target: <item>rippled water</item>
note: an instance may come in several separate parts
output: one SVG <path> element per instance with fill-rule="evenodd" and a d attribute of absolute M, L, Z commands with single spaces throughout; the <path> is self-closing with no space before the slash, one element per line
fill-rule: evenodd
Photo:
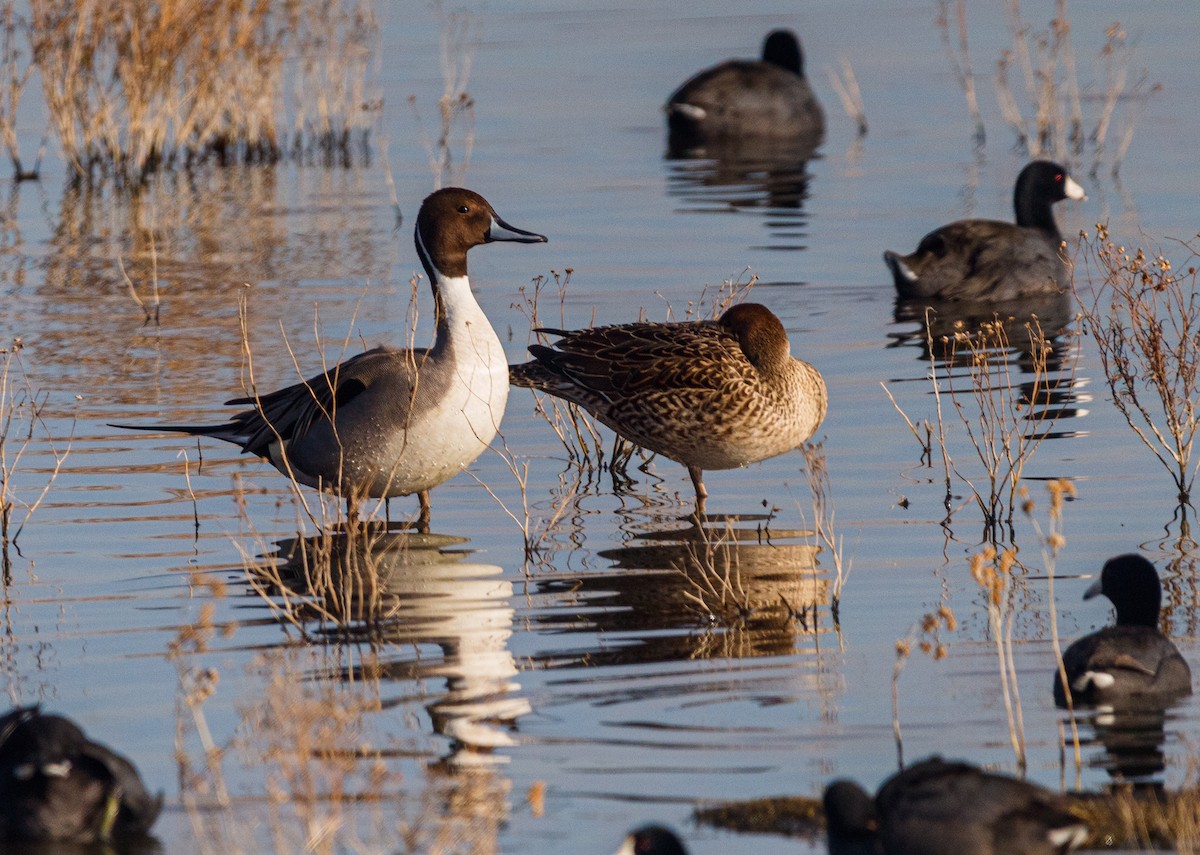
<path fill-rule="evenodd" d="M 317 333 L 329 359 L 377 340 L 408 341 L 412 216 L 433 182 L 423 145 L 441 88 L 439 16 L 424 6 L 386 11 L 379 85 L 387 101 L 373 157 L 350 168 L 211 169 L 158 182 L 141 197 L 63 189 L 58 165 L 39 183 L 7 187 L 0 238 L 3 335 L 25 345 L 9 376 L 43 407 L 10 482 L 27 505 L 54 479 L 15 543 L 0 655 L 9 699 L 65 711 L 130 756 L 169 803 L 156 831 L 168 852 L 300 851 L 301 824 L 274 809 L 271 794 L 323 793 L 309 827 L 334 811 L 336 788 L 379 795 L 343 812 L 366 844 L 341 833 L 341 851 L 478 852 L 612 851 L 627 828 L 651 818 L 683 827 L 694 851 L 796 852 L 799 843 L 772 837 L 743 840 L 688 824 L 693 807 L 713 799 L 816 793 L 835 774 L 874 784 L 896 767 L 891 702 L 894 647 L 924 614 L 946 603 L 961 621 L 942 662 L 914 652 L 898 683 L 905 757 L 936 752 L 1014 768 L 982 595 L 966 569 L 985 527 L 958 483 L 948 522 L 940 466 L 930 468 L 880 384 L 916 419 L 934 416 L 921 317 L 895 303 L 880 251 L 909 249 L 930 227 L 964 215 L 1009 217 L 1012 180 L 1024 160 L 998 117 L 989 79 L 1009 37 L 1001 8 L 968 10 L 989 143 L 977 153 L 965 107 L 933 25 L 934 6 L 861 1 L 837 4 L 691 4 L 686 13 L 558 2 L 467 9 L 473 35 L 474 146 L 463 178 L 515 225 L 548 234 L 548 246 L 486 246 L 471 253 L 472 280 L 512 359 L 522 358 L 529 322 L 522 304 L 535 276 L 572 270 L 562 305 L 551 283 L 540 316 L 573 325 L 685 314 L 724 281 L 759 277 L 752 294 L 782 317 L 796 353 L 822 369 L 831 395 L 822 437 L 838 537 L 852 566 L 835 631 L 827 600 L 835 573 L 827 549 L 815 555 L 802 455 L 707 476 L 715 547 L 683 532 L 691 489 L 682 466 L 658 459 L 623 483 L 575 466 L 526 391 L 513 390 L 497 452 L 433 492 L 433 535 L 417 544 L 376 532 L 368 546 L 315 537 L 333 509 L 306 492 L 311 517 L 274 470 L 214 443 L 116 431 L 108 422 L 209 420 L 250 381 L 270 389 L 318 369 Z M 1077 600 L 1105 556 L 1142 547 L 1165 567 L 1176 531 L 1172 483 L 1112 408 L 1092 341 L 1062 336 L 1053 406 L 1061 417 L 1025 472 L 1044 522 L 1044 479 L 1070 477 L 1079 493 L 1067 506 L 1058 598 L 1060 632 L 1069 638 L 1109 620 L 1105 604 Z M 1064 235 L 1106 220 L 1119 243 L 1171 243 L 1197 231 L 1195 6 L 1180 2 L 1079 4 L 1070 13 L 1081 81 L 1093 81 L 1106 26 L 1120 19 L 1137 45 L 1133 68 L 1162 90 L 1132 103 L 1139 125 L 1119 177 L 1080 175 L 1091 199 L 1058 206 Z M 756 53 L 763 33 L 776 24 L 798 28 L 831 126 L 820 150 L 730 164 L 668 157 L 659 106 L 681 79 L 717 58 Z M 1032 568 L 1017 590 L 1016 652 L 1033 780 L 1059 783 L 1059 716 L 1050 699 L 1049 599 L 1032 528 L 1018 517 L 1016 538 Z M 379 587 L 339 576 L 326 591 L 304 591 L 295 568 L 333 549 L 377 566 Z M 1190 551 L 1169 583 L 1170 625 L 1187 657 L 1197 659 L 1197 597 Z M 854 64 L 872 130 L 858 141 L 823 72 L 845 56 Z M 1166 781 L 1183 780 L 1197 711 L 1187 703 L 1165 722 Z M 156 269 L 162 297 L 161 325 L 144 325 L 117 258 L 145 297 Z M 229 809 L 203 764 L 203 733 L 228 750 L 221 765 Z M 1085 746 L 1084 786 L 1103 785 L 1100 747 Z M 420 284 L 416 341 L 426 340 L 432 307 Z M 379 619 L 346 634 L 333 626 L 369 607 Z M 746 610 L 744 620 L 710 619 L 721 598 Z M 341 758 L 306 766 L 295 759 L 324 744 Z M 1025 3 L 1027 20 L 1044 28 L 1053 4 Z M 288 611 L 282 590 L 310 595 L 308 611 Z M 207 791 L 179 770 L 176 738 Z M 385 177 L 390 167 L 404 219 L 398 227 Z M 394 521 L 414 513 L 414 500 L 392 501 Z M 1015 383 L 1031 381 L 1020 358 L 1011 363 Z M 1101 92 L 1084 90 L 1090 116 Z"/>

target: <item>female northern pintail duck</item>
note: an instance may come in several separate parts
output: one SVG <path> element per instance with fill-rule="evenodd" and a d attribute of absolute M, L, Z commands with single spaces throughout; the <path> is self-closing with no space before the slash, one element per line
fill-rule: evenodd
<path fill-rule="evenodd" d="M 780 320 L 764 306 L 748 303 L 729 308 L 719 320 L 675 323 L 635 323 L 572 331 L 545 329 L 539 331 L 562 337 L 552 346 L 530 345 L 535 360 L 509 368 L 512 384 L 544 391 L 578 404 L 627 440 L 686 465 L 696 492 L 696 519 L 702 522 L 707 493 L 702 482 L 702 470 L 737 468 L 793 450 L 810 438 L 824 418 L 827 403 L 825 382 L 815 367 L 790 356 L 788 338 Z"/>
<path fill-rule="evenodd" d="M 1062 657 L 1074 704 L 1124 704 L 1173 700 L 1192 692 L 1190 668 L 1176 647 L 1158 628 L 1162 586 L 1154 566 L 1139 554 L 1125 554 L 1106 561 L 1099 579 L 1084 593 L 1084 600 L 1103 594 L 1113 603 L 1116 611 L 1116 623 L 1079 639 L 1069 646 Z M 1067 706 L 1060 673 L 1055 669 L 1054 695 L 1057 706 Z"/>
<path fill-rule="evenodd" d="M 614 855 L 687 855 L 687 851 L 682 843 L 675 833 L 665 827 L 656 825 L 646 825 L 635 830 L 626 837 L 621 847 Z"/>
<path fill-rule="evenodd" d="M 344 495 L 352 518 L 359 500 L 418 494 L 420 505 L 419 527 L 427 531 L 430 511 L 429 490 L 453 476 L 478 457 L 494 437 L 503 416 L 508 393 L 507 362 L 500 341 L 472 293 L 467 273 L 467 252 L 474 246 L 499 241 L 542 243 L 546 237 L 508 225 L 481 195 L 462 188 L 443 188 L 423 201 L 415 224 L 415 245 L 431 285 L 435 304 L 436 334 L 432 348 L 406 349 L 384 346 L 366 351 L 309 380 L 268 394 L 234 399 L 226 404 L 253 406 L 222 425 L 122 426 L 208 436 L 239 445 L 245 453 L 257 454 L 300 483 Z"/>
<path fill-rule="evenodd" d="M 671 95 L 666 106 L 672 149 L 743 137 L 793 138 L 810 137 L 818 141 L 824 132 L 824 114 L 803 73 L 803 57 L 798 37 L 789 30 L 775 30 L 768 34 L 764 42 L 761 61 L 729 60 L 697 73 Z"/>
<path fill-rule="evenodd" d="M 1061 250 L 1063 241 L 1052 212 L 1052 204 L 1063 199 L 1086 200 L 1086 194 L 1061 165 L 1046 161 L 1035 161 L 1027 165 L 1018 176 L 1014 190 L 1015 224 L 995 220 L 969 219 L 952 222 L 924 236 L 914 253 L 904 256 L 885 250 L 884 259 L 892 273 L 897 291 L 902 297 L 928 299 L 967 299 L 1008 300 L 1028 295 L 1061 293 L 1071 285 L 1071 270 Z"/>
<path fill-rule="evenodd" d="M 906 768 L 884 782 L 873 802 L 856 782 L 841 780 L 828 785 L 824 797 L 830 855 L 1040 855 L 1062 855 L 1081 845 L 1087 837 L 1087 825 L 1069 810 L 1069 801 L 1064 797 L 1027 782 L 981 770 L 969 764 L 933 757 Z"/>
<path fill-rule="evenodd" d="M 70 841 L 80 843 L 145 836 L 161 810 L 162 796 L 150 796 L 130 761 L 101 744 L 89 740 L 76 724 L 61 716 L 44 714 L 36 707 L 15 708 L 0 719 L 0 840 Z"/>

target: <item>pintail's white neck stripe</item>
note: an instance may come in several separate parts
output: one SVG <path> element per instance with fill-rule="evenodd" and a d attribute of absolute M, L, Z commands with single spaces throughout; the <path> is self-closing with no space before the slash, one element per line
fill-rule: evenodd
<path fill-rule="evenodd" d="M 419 223 L 419 221 L 414 230 L 414 240 L 418 254 L 424 268 L 432 283 L 436 286 L 443 279 L 443 275 L 439 269 L 434 265 L 431 255 L 424 244 Z"/>

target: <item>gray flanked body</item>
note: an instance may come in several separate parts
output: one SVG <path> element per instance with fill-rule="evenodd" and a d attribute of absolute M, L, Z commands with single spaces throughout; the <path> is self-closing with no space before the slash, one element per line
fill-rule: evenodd
<path fill-rule="evenodd" d="M 376 348 L 355 356 L 323 374 L 270 394 L 235 399 L 227 403 L 252 407 L 223 424 L 196 426 L 146 426 L 138 429 L 169 430 L 209 436 L 239 445 L 245 453 L 257 454 L 300 483 L 345 496 L 352 510 L 358 499 L 421 494 L 421 523 L 428 526 L 428 491 L 462 470 L 480 455 L 495 436 L 504 413 L 508 391 L 507 363 L 499 339 L 471 291 L 465 255 L 471 247 L 495 241 L 544 242 L 545 237 L 512 227 L 499 218 L 484 197 L 463 188 L 446 188 L 428 196 L 419 211 L 414 240 L 435 297 L 436 336 L 431 349 Z"/>

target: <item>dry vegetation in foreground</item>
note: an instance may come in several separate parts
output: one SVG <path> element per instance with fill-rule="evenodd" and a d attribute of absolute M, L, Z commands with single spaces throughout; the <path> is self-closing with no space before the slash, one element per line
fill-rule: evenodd
<path fill-rule="evenodd" d="M 1193 450 L 1200 427 L 1200 296 L 1197 292 L 1197 253 L 1195 245 L 1183 241 L 1180 246 L 1187 256 L 1176 265 L 1157 250 L 1129 249 L 1110 240 L 1107 228 L 1099 224 L 1094 235 L 1082 234 L 1082 265 L 1094 287 L 1091 296 L 1076 290 L 1085 328 L 1094 338 L 1114 404 L 1136 434 L 1168 472 L 1175 485 L 1180 511 L 1182 537 L 1191 538 L 1185 509 L 1192 504 L 1192 494 L 1200 461 L 1193 463 Z"/>
<path fill-rule="evenodd" d="M 379 32 L 370 0 L 335 0 L 318 4 L 278 0 L 215 0 L 203 3 L 181 0 L 147 3 L 131 0 L 32 0 L 28 19 L 17 13 L 15 2 L 0 3 L 0 134 L 19 178 L 37 176 L 22 165 L 14 127 L 17 108 L 32 72 L 36 69 L 52 127 L 76 180 L 110 176 L 139 184 L 161 168 L 186 167 L 198 162 L 272 162 L 286 155 L 323 157 L 328 162 L 348 162 L 355 145 L 364 145 L 382 102 L 369 91 L 368 70 Z"/>
<path fill-rule="evenodd" d="M 1111 849 L 1165 849 L 1190 855 L 1200 851 L 1200 763 L 1194 754 L 1186 758 L 1185 785 L 1174 791 L 1120 783 L 1103 792 L 1078 791 L 1082 767 L 1081 746 L 1073 711 L 1068 710 L 1077 791 L 1066 793 L 1073 801 L 1072 810 L 1089 823 L 1088 847 Z M 989 632 L 996 650 L 1010 737 L 1018 769 L 1025 771 L 1025 739 L 1013 655 L 1014 591 L 1023 584 L 1024 569 L 1014 549 L 988 545 L 970 559 L 971 574 L 985 595 Z M 820 799 L 802 795 L 714 803 L 694 810 L 696 822 L 741 833 L 770 833 L 814 839 L 823 835 L 824 820 Z M 1055 480 L 1047 483 L 1048 503 L 1046 527 L 1037 519 L 1035 502 L 1023 493 L 1021 509 L 1036 532 L 1048 585 L 1053 647 L 1061 669 L 1063 663 L 1055 616 L 1054 586 L 1057 558 L 1065 545 L 1063 503 L 1076 492 L 1069 481 Z M 900 767 L 904 762 L 898 714 L 898 678 L 914 647 L 937 660 L 947 655 L 941 633 L 955 631 L 958 622 L 945 604 L 915 622 L 908 634 L 897 642 L 893 689 L 894 726 Z"/>
<path fill-rule="evenodd" d="M 923 419 L 918 427 L 884 385 L 890 399 L 922 448 L 922 458 L 932 468 L 935 444 L 940 454 L 945 486 L 946 526 L 958 509 L 952 504 L 955 479 L 970 491 L 970 499 L 980 510 L 984 524 L 984 540 L 993 543 L 1013 539 L 1013 521 L 1024 470 L 1055 422 L 1059 409 L 1050 405 L 1053 393 L 1072 384 L 1075 366 L 1072 351 L 1065 360 L 1036 317 L 1023 322 L 997 317 L 973 330 L 960 323 L 935 346 L 931 315 L 927 311 L 926 326 L 929 353 L 946 353 L 943 375 L 939 376 L 938 358 L 930 358 L 930 373 L 935 411 L 933 420 Z M 946 397 L 962 425 L 965 442 L 960 444 L 943 408 Z M 979 466 L 967 466 L 973 458 Z"/>
<path fill-rule="evenodd" d="M 23 348 L 22 339 L 16 338 L 0 351 L 0 558 L 2 582 L 7 587 L 12 581 L 13 566 L 11 553 L 24 527 L 45 498 L 69 453 L 74 430 L 59 446 L 50 435 L 49 428 L 41 416 L 47 398 L 37 393 L 30 385 L 20 354 Z M 44 482 L 31 501 L 20 498 L 18 486 L 13 480 L 23 459 L 38 432 L 45 432 L 47 447 L 54 460 L 53 466 L 39 468 L 46 473 Z M 14 529 L 14 512 L 19 507 L 25 511 Z"/>
<path fill-rule="evenodd" d="M 1057 0 L 1054 18 L 1045 31 L 1036 31 L 1023 17 L 1020 0 L 1008 0 L 1007 11 L 1013 47 L 1003 51 L 996 65 L 994 86 L 1002 117 L 1016 135 L 1017 145 L 1032 158 L 1046 157 L 1066 162 L 1083 160 L 1091 146 L 1090 176 L 1096 176 L 1107 158 L 1112 176 L 1118 173 L 1148 99 L 1159 87 L 1148 83 L 1148 73 L 1144 69 L 1130 82 L 1133 53 L 1126 30 L 1117 22 L 1108 27 L 1105 43 L 1098 52 L 1099 80 L 1080 87 L 1066 0 Z M 939 0 L 936 23 L 953 72 L 964 92 L 977 146 L 984 146 L 985 128 L 979 105 L 969 48 L 966 0 Z M 1098 105 L 1093 116 L 1084 116 L 1084 103 Z M 1015 88 L 1009 77 L 1015 70 L 1019 83 Z M 1117 141 L 1110 147 L 1110 136 Z"/>
<path fill-rule="evenodd" d="M 348 655 L 348 648 L 290 647 L 264 652 L 248 668 L 262 683 L 262 692 L 242 710 L 238 737 L 220 745 L 209 728 L 204 704 L 219 691 L 220 673 L 193 663 L 208 651 L 214 636 L 233 634 L 235 625 L 219 626 L 213 622 L 213 601 L 205 602 L 195 623 L 183 626 L 168 652 L 179 672 L 175 754 L 179 767 L 180 795 L 202 853 L 227 855 L 261 851 L 268 839 L 279 853 L 308 852 L 318 855 L 418 851 L 411 846 L 395 848 L 406 838 L 393 810 L 371 810 L 363 807 L 395 800 L 399 775 L 386 763 L 386 752 L 369 731 L 369 724 L 381 709 L 378 680 L 342 681 L 334 677 L 346 664 L 325 661 L 329 656 Z M 267 810 L 265 823 L 257 803 L 249 815 L 237 809 L 246 796 L 234 797 L 226 780 L 226 764 L 235 757 L 265 772 Z M 226 595 L 223 584 L 199 576 L 192 582 L 215 599 Z"/>

